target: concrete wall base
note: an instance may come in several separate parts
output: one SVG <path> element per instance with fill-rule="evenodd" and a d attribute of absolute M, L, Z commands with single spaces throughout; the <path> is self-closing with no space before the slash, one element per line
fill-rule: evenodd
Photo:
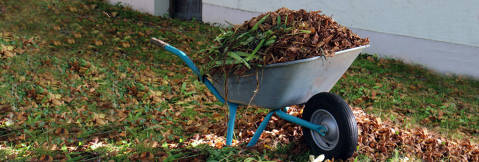
<path fill-rule="evenodd" d="M 158 16 L 162 16 L 166 14 L 168 14 L 169 4 L 169 0 L 109 0 L 107 1 L 111 4 L 115 4 L 120 3 L 121 5 L 128 6 L 135 10 L 142 12 L 148 13 L 152 15 Z"/>
<path fill-rule="evenodd" d="M 363 37 L 369 37 L 371 44 L 370 48 L 366 49 L 365 52 L 372 54 L 377 54 L 380 56 L 385 56 L 399 59 L 409 63 L 421 64 L 430 69 L 443 73 L 450 73 L 475 77 L 475 78 L 479 78 L 479 58 L 479 47 L 470 46 L 437 41 L 411 37 L 371 31 L 353 28 L 352 31 Z"/>

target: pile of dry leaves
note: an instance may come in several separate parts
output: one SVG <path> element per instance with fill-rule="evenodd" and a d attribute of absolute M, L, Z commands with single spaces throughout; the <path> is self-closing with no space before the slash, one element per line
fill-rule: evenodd
<path fill-rule="evenodd" d="M 209 50 L 212 55 L 214 65 L 213 72 L 224 67 L 242 69 L 234 65 L 244 64 L 247 68 L 264 65 L 291 61 L 308 58 L 316 56 L 332 56 L 334 52 L 359 46 L 369 44 L 369 40 L 360 38 L 349 29 L 339 24 L 329 17 L 324 15 L 321 15 L 319 11 L 306 12 L 305 10 L 290 10 L 285 7 L 273 12 L 268 12 L 253 18 L 222 33 L 216 39 L 218 45 Z"/>
<path fill-rule="evenodd" d="M 242 24 L 239 28 L 240 31 L 247 31 L 251 29 L 255 23 L 266 15 L 270 15 L 263 24 L 258 26 L 262 30 L 269 30 L 279 23 L 277 20 L 285 22 L 287 27 L 293 27 L 293 29 L 287 33 L 281 33 L 275 43 L 274 43 L 269 47 L 264 49 L 265 63 L 268 64 L 284 62 L 307 58 L 317 56 L 332 56 L 337 51 L 369 44 L 369 40 L 360 38 L 349 29 L 335 22 L 332 18 L 325 15 L 321 15 L 319 11 L 306 12 L 305 10 L 300 10 L 296 11 L 285 8 L 282 8 L 274 12 L 269 12 L 253 18 L 250 20 Z"/>
<path fill-rule="evenodd" d="M 405 159 L 422 159 L 428 161 L 438 161 L 444 159 L 449 159 L 452 161 L 479 161 L 479 144 L 473 144 L 467 140 L 452 140 L 420 128 L 406 129 L 400 127 L 388 121 L 383 121 L 379 118 L 365 113 L 362 109 L 357 107 L 352 109 L 358 123 L 359 137 L 359 148 L 354 157 L 360 154 L 365 155 L 375 161 L 379 160 L 383 161 L 392 156 L 396 150 Z M 299 142 L 302 134 L 301 127 L 278 118 L 273 117 L 257 144 L 258 149 L 272 148 L 281 143 L 286 144 L 294 141 Z M 233 141 L 235 145 L 239 145 L 243 146 L 249 141 L 263 116 L 257 115 L 253 118 L 243 118 L 237 120 L 236 129 L 236 134 L 239 138 Z M 206 144 L 220 148 L 224 146 L 224 129 L 214 129 L 222 126 L 211 125 L 210 130 L 212 134 L 204 135 L 198 135 L 188 141 L 191 144 Z M 300 117 L 302 112 L 302 108 L 298 106 L 294 106 L 288 110 L 289 114 Z M 297 149 L 291 151 L 298 153 L 308 148 L 302 145 Z"/>

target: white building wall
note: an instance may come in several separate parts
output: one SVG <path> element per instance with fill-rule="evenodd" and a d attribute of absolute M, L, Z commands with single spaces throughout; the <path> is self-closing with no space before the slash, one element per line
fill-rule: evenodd
<path fill-rule="evenodd" d="M 224 24 L 225 20 L 234 24 L 238 24 L 263 12 L 272 11 L 282 7 L 286 7 L 291 9 L 322 10 L 324 14 L 331 16 L 341 24 L 350 28 L 361 36 L 370 38 L 371 46 L 366 52 L 397 58 L 410 62 L 420 64 L 440 72 L 462 74 L 479 78 L 479 0 L 385 0 L 338 0 L 334 1 L 328 0 L 203 0 L 203 21 Z"/>
<path fill-rule="evenodd" d="M 169 5 L 169 0 L 108 0 L 111 4 L 115 4 L 119 3 L 123 5 L 128 6 L 138 11 L 148 13 L 157 16 L 162 16 L 168 13 Z"/>

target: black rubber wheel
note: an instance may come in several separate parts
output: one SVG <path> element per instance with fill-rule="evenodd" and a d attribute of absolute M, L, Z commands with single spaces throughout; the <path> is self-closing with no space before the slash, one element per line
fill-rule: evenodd
<path fill-rule="evenodd" d="M 336 159 L 343 159 L 345 160 L 352 156 L 357 147 L 358 137 L 357 123 L 352 111 L 347 103 L 340 97 L 332 93 L 322 92 L 311 97 L 306 104 L 302 115 L 302 119 L 316 124 L 320 124 L 326 127 L 328 130 L 324 136 L 322 136 L 317 132 L 304 127 L 303 128 L 303 136 L 307 145 L 309 146 L 313 154 L 317 155 L 324 154 L 327 159 L 335 158 Z"/>

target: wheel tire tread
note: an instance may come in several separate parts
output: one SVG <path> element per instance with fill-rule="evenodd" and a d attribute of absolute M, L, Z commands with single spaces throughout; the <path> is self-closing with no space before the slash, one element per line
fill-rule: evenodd
<path fill-rule="evenodd" d="M 338 123 L 338 127 L 340 132 L 340 138 L 337 145 L 334 149 L 329 151 L 321 150 L 314 142 L 310 134 L 310 130 L 303 127 L 303 135 L 305 138 L 306 142 L 310 147 L 315 155 L 324 154 L 328 158 L 335 158 L 346 159 L 352 156 L 357 146 L 357 140 L 358 136 L 357 125 L 354 115 L 349 106 L 342 98 L 334 94 L 326 92 L 322 92 L 312 97 L 306 104 L 305 110 L 303 112 L 303 119 L 309 121 L 313 112 L 320 107 L 326 107 L 322 109 L 324 109 L 331 113 L 335 118 Z"/>

